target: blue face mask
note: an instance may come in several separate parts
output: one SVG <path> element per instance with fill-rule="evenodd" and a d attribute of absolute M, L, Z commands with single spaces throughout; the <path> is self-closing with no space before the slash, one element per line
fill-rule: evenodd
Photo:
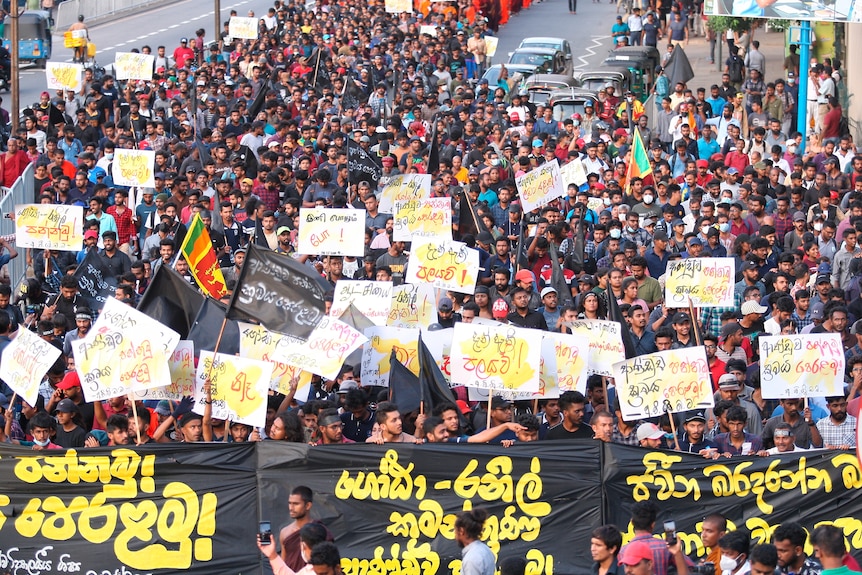
<path fill-rule="evenodd" d="M 674 437 L 673 433 L 665 433 L 664 436 L 665 439 L 669 441 L 673 441 Z"/>

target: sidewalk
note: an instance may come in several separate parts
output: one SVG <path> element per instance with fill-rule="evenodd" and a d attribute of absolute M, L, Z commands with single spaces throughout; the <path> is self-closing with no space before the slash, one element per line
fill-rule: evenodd
<path fill-rule="evenodd" d="M 688 83 L 688 87 L 695 91 L 699 86 L 707 89 L 708 96 L 711 84 L 721 84 L 721 78 L 722 72 L 718 69 L 724 70 L 724 62 L 728 56 L 727 46 L 721 33 L 721 51 L 717 43 L 715 51 L 716 64 L 710 64 L 709 54 L 710 48 L 709 43 L 704 36 L 691 37 L 685 52 L 695 73 L 695 78 Z M 766 73 L 763 80 L 767 83 L 772 82 L 779 78 L 786 78 L 783 68 L 785 53 L 785 33 L 776 31 L 766 32 L 762 27 L 755 31 L 754 39 L 760 41 L 760 50 L 766 58 Z M 659 50 L 663 51 L 666 45 L 659 41 Z"/>

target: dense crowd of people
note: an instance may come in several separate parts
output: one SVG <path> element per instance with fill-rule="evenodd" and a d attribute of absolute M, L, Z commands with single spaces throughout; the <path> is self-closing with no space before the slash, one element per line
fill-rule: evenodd
<path fill-rule="evenodd" d="M 816 142 L 802 149 L 794 125 L 793 79 L 800 75 L 798 59 L 785 62 L 787 78 L 765 85 L 758 43 L 737 38 L 720 87 L 671 86 L 660 72 L 652 88 L 662 105 L 651 130 L 644 108 L 630 93 L 602 92 L 599 108 L 558 119 L 553 108 L 532 103 L 505 72 L 493 86 L 481 76 L 488 64 L 483 37 L 499 24 L 467 2 L 433 2 L 412 13 L 387 14 L 382 3 L 305 4 L 278 0 L 260 20 L 257 41 L 231 38 L 228 25 L 213 39 L 202 29 L 175 48 L 142 46 L 156 58 L 153 81 L 119 82 L 98 70 L 87 70 L 81 92 L 44 93 L 10 141 L 3 163 L 16 177 L 33 162 L 37 203 L 84 205 L 88 215 L 82 251 L 25 250 L 33 274 L 18 287 L 0 286 L 0 346 L 23 324 L 64 351 L 47 374 L 37 404 L 8 403 L 14 392 L 3 383 L 4 439 L 40 448 L 174 441 L 281 439 L 314 443 L 429 441 L 504 442 L 584 437 L 654 448 L 672 448 L 712 457 L 854 447 L 862 377 L 862 247 L 862 161 L 849 134 L 835 132 L 839 73 L 829 65 L 814 65 L 809 72 L 817 105 L 810 108 Z M 622 419 L 612 381 L 590 376 L 586 394 L 570 392 L 532 404 L 495 397 L 483 404 L 469 401 L 464 382 L 453 382 L 453 400 L 424 413 L 401 413 L 382 390 L 362 385 L 358 366 L 345 365 L 334 382 L 314 375 L 310 397 L 272 395 L 265 427 L 258 429 L 193 413 L 190 400 L 131 406 L 126 398 L 86 403 L 70 345 L 87 334 L 98 312 L 83 305 L 74 271 L 92 251 L 118 283 L 116 299 L 136 306 L 158 267 L 171 266 L 194 285 L 187 261 L 177 255 L 191 219 L 200 213 L 230 291 L 235 290 L 249 241 L 297 258 L 331 284 L 352 279 L 404 282 L 410 244 L 393 240 L 393 217 L 379 211 L 379 192 L 392 175 L 431 173 L 431 196 L 451 198 L 454 236 L 480 252 L 480 271 L 473 295 L 451 292 L 438 296 L 436 330 L 481 318 L 533 329 L 567 332 L 570 320 L 607 320 L 610 302 L 618 304 L 637 355 L 698 345 L 696 331 L 702 332 L 716 398 L 715 408 L 637 422 Z M 836 397 L 774 400 L 761 397 L 757 342 L 759 335 L 839 333 L 847 355 L 846 392 Z M 690 312 L 664 302 L 663 276 L 669 260 L 722 256 L 735 260 L 735 306 Z M 300 208 L 365 209 L 366 233 L 364 258 L 296 253 Z M 549 161 L 582 163 L 588 182 L 569 185 L 565 196 L 526 213 L 521 209 L 516 178 Z M 689 39 L 690 9 L 682 2 L 663 14 L 637 8 L 614 26 L 625 42 L 654 44 L 667 33 L 672 47 Z M 155 187 L 129 190 L 113 184 L 115 149 L 155 150 Z M 352 173 L 348 165 L 348 140 L 380 165 L 380 182 Z M 631 177 L 635 129 L 645 145 L 651 173 Z M 563 271 L 564 287 L 551 281 L 557 263 Z M 14 246 L 3 241 L 4 259 L 17 256 Z"/>

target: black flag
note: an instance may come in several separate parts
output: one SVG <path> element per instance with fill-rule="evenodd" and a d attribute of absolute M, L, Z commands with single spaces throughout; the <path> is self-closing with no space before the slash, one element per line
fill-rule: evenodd
<path fill-rule="evenodd" d="M 239 339 L 240 335 L 238 322 L 230 319 L 226 321 L 221 340 L 218 339 L 222 324 L 225 320 L 226 306 L 211 298 L 206 298 L 199 310 L 186 339 L 193 340 L 195 352 L 198 353 L 202 350 L 215 351 L 216 342 L 218 345 L 218 353 L 233 355 L 239 354 Z"/>
<path fill-rule="evenodd" d="M 430 351 L 424 343 L 420 334 L 418 344 L 419 374 L 419 380 L 421 388 L 421 399 L 424 403 L 424 412 L 431 412 L 437 405 L 456 402 L 456 398 L 449 386 L 441 370 Z"/>
<path fill-rule="evenodd" d="M 479 220 L 473 207 L 465 192 L 461 191 L 459 205 L 459 214 L 458 233 L 461 238 L 469 234 L 475 237 L 481 232 L 488 230 L 483 221 Z"/>
<path fill-rule="evenodd" d="M 104 264 L 96 249 L 88 251 L 84 259 L 78 267 L 74 275 L 78 283 L 78 294 L 92 311 L 97 313 L 101 311 L 108 297 L 115 295 L 117 279 L 110 275 L 110 271 Z"/>
<path fill-rule="evenodd" d="M 228 319 L 242 319 L 253 318 L 270 330 L 300 338 L 306 340 L 325 314 L 324 296 L 331 288 L 313 269 L 298 262 L 289 256 L 262 249 L 251 243 L 227 312 Z"/>
<path fill-rule="evenodd" d="M 436 114 L 432 121 L 433 123 L 429 145 L 427 168 L 427 174 L 435 174 L 440 168 L 438 133 L 438 124 Z"/>
<path fill-rule="evenodd" d="M 549 256 L 551 261 L 552 271 L 550 281 L 550 286 L 556 290 L 558 295 L 558 303 L 559 307 L 571 306 L 573 302 L 570 285 L 566 280 L 561 264 L 559 262 L 559 253 L 555 242 L 551 241 L 549 244 Z"/>
<path fill-rule="evenodd" d="M 422 395 L 420 387 L 419 378 L 415 375 L 406 367 L 398 361 L 395 350 L 392 350 L 390 357 L 390 378 L 389 382 L 390 400 L 396 404 L 401 414 L 405 414 L 410 412 L 419 410 L 422 399 Z M 424 410 L 428 410 L 427 404 Z"/>
<path fill-rule="evenodd" d="M 605 292 L 608 302 L 608 320 L 620 323 L 620 331 L 622 340 L 624 347 L 626 359 L 630 359 L 636 356 L 633 342 L 628 325 L 623 316 L 613 291 L 610 285 Z"/>
<path fill-rule="evenodd" d="M 248 117 L 250 122 L 254 122 L 257 116 L 263 109 L 266 97 L 270 89 L 269 85 L 269 81 L 265 81 L 248 109 Z"/>
<path fill-rule="evenodd" d="M 198 290 L 167 265 L 160 265 L 138 304 L 138 310 L 180 334 L 182 339 L 187 339 L 188 335 L 206 297 Z"/>
<path fill-rule="evenodd" d="M 372 189 L 376 189 L 382 175 L 382 168 L 369 153 L 365 151 L 362 147 L 348 139 L 347 143 L 348 157 L 349 179 L 350 183 L 358 183 L 361 181 L 365 181 L 369 183 Z"/>

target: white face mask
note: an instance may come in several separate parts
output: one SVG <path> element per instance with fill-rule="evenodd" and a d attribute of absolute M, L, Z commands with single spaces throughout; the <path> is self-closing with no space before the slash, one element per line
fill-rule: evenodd
<path fill-rule="evenodd" d="M 606 197 L 607 198 L 603 198 L 603 205 L 606 206 L 610 206 L 611 204 L 611 199 Z"/>
<path fill-rule="evenodd" d="M 645 194 L 643 197 L 643 201 L 645 204 L 649 204 L 653 203 L 654 199 L 653 195 L 649 194 Z"/>
<path fill-rule="evenodd" d="M 113 159 L 114 155 L 113 153 L 106 153 L 105 156 L 106 159 L 111 160 Z"/>
<path fill-rule="evenodd" d="M 822 224 L 820 223 L 814 223 L 813 225 L 813 229 L 818 232 L 822 230 Z"/>
<path fill-rule="evenodd" d="M 614 228 L 610 230 L 609 234 L 611 238 L 615 239 L 619 239 L 621 236 L 621 230 L 617 228 Z"/>
<path fill-rule="evenodd" d="M 38 440 L 34 438 L 33 441 L 35 444 L 40 446 L 41 447 L 45 447 L 50 443 L 50 439 L 46 440 L 43 442 Z"/>
<path fill-rule="evenodd" d="M 499 159 L 495 159 L 497 158 L 491 160 L 491 164 L 492 166 L 496 166 L 499 165 Z"/>
<path fill-rule="evenodd" d="M 701 226 L 701 231 L 702 235 L 706 236 L 710 227 L 711 226 L 703 226 L 702 228 Z"/>
<path fill-rule="evenodd" d="M 718 225 L 721 232 L 726 233 L 730 231 L 732 226 L 728 223 L 723 223 Z"/>
<path fill-rule="evenodd" d="M 733 570 L 737 568 L 738 564 L 738 558 L 736 559 L 723 555 L 722 554 L 719 565 L 723 573 L 732 573 Z"/>

